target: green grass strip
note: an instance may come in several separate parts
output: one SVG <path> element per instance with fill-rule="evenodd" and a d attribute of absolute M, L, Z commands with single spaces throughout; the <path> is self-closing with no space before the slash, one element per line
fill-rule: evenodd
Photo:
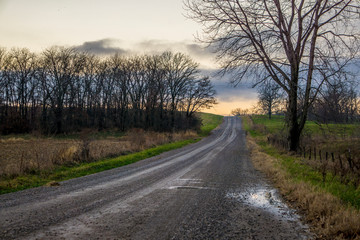
<path fill-rule="evenodd" d="M 360 127 L 359 123 L 349 124 L 334 124 L 336 123 L 323 124 L 317 123 L 313 121 L 307 121 L 304 129 L 304 133 L 313 135 L 314 136 L 320 135 L 321 136 L 325 135 L 328 136 L 354 136 L 359 132 L 355 131 Z M 253 115 L 252 118 L 255 124 L 264 125 L 270 133 L 277 133 L 286 129 L 285 120 L 285 116 L 273 115 L 270 120 L 267 115 Z"/>
<path fill-rule="evenodd" d="M 292 156 L 285 154 L 280 153 L 277 149 L 267 144 L 261 146 L 264 151 L 271 156 L 276 158 L 280 160 L 281 166 L 283 168 L 288 172 L 293 180 L 297 182 L 303 181 L 324 190 L 329 193 L 339 198 L 346 204 L 353 206 L 358 209 L 360 209 L 360 187 L 358 190 L 353 184 L 343 184 L 337 176 L 333 176 L 331 173 L 327 173 L 325 177 L 325 181 L 323 181 L 323 176 L 320 172 L 301 162 L 301 158 Z"/>
<path fill-rule="evenodd" d="M 222 123 L 224 116 L 217 115 L 208 113 L 197 113 L 199 114 L 201 119 L 202 119 L 202 124 L 199 135 L 202 137 L 208 136 L 212 130 Z"/>
<path fill-rule="evenodd" d="M 280 160 L 280 167 L 286 170 L 290 176 L 293 181 L 298 182 L 306 182 L 335 196 L 342 200 L 346 205 L 350 205 L 360 210 L 360 189 L 351 184 L 343 184 L 337 176 L 333 176 L 331 173 L 327 173 L 326 176 L 325 181 L 323 181 L 323 175 L 318 171 L 303 163 L 300 157 L 292 156 L 289 155 L 280 151 L 266 142 L 266 136 L 260 132 L 252 130 L 247 120 L 243 118 L 243 123 L 244 129 L 248 131 L 265 153 Z"/>

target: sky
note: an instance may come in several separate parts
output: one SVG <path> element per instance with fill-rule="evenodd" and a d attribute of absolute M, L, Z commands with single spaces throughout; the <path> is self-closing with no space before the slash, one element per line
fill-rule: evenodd
<path fill-rule="evenodd" d="M 126 0 L 0 0 L 0 47 L 10 48 L 15 47 L 25 47 L 35 52 L 40 52 L 53 45 L 75 47 L 81 50 L 90 50 L 97 54 L 111 54 L 116 52 L 122 54 L 137 54 L 161 52 L 169 50 L 183 52 L 189 55 L 196 61 L 200 63 L 200 68 L 204 69 L 206 73 L 213 72 L 217 67 L 213 54 L 196 41 L 194 36 L 201 33 L 201 25 L 185 17 L 186 13 L 182 0 L 138 0 L 134 1 Z M 228 116 L 233 108 L 250 108 L 256 104 L 256 91 L 250 88 L 248 84 L 241 84 L 236 88 L 231 87 L 227 80 L 211 74 L 213 84 L 218 93 L 218 104 L 212 109 L 204 111 Z"/>

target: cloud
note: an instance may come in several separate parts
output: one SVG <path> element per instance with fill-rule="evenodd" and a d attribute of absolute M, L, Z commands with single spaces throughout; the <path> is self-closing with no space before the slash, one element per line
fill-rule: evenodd
<path fill-rule="evenodd" d="M 173 42 L 161 40 L 149 40 L 147 41 L 142 41 L 135 44 L 135 48 L 141 51 L 148 52 L 155 52 L 155 53 L 167 51 L 174 51 L 174 52 L 178 51 L 183 52 L 197 59 L 201 58 L 200 59 L 212 58 L 216 55 L 210 49 L 205 47 L 200 44 L 184 41 Z"/>
<path fill-rule="evenodd" d="M 82 44 L 74 47 L 80 51 L 86 51 L 98 55 L 111 55 L 117 53 L 122 55 L 141 54 L 158 54 L 167 51 L 177 52 L 181 52 L 187 54 L 197 62 L 199 62 L 202 67 L 215 68 L 215 55 L 212 51 L 211 48 L 207 48 L 200 44 L 189 41 L 177 41 L 155 40 L 157 39 L 135 42 L 127 42 L 117 39 L 108 38 L 94 41 L 87 41 Z"/>
<path fill-rule="evenodd" d="M 244 101 L 255 101 L 257 98 L 257 94 L 256 89 L 251 88 L 247 86 L 244 84 L 239 84 L 239 85 L 235 87 L 227 83 L 216 80 L 213 79 L 212 82 L 214 87 L 217 92 L 217 98 L 221 101 L 225 102 Z"/>
<path fill-rule="evenodd" d="M 226 74 L 222 76 L 218 75 L 218 70 L 208 69 L 202 69 L 201 72 L 202 75 L 210 77 L 212 84 L 217 93 L 216 96 L 219 102 L 227 105 L 218 105 L 218 111 L 222 114 L 226 114 L 221 110 L 227 111 L 231 111 L 228 109 L 224 109 L 232 106 L 233 109 L 239 107 L 248 108 L 257 103 L 257 90 L 254 88 L 252 88 L 252 83 L 250 79 L 246 81 L 241 82 L 235 86 L 230 83 L 231 74 Z"/>
<path fill-rule="evenodd" d="M 81 45 L 77 46 L 74 48 L 80 51 L 84 51 L 98 55 L 109 55 L 117 53 L 123 55 L 128 54 L 130 50 L 126 50 L 117 46 L 121 44 L 121 40 L 111 39 L 100 39 L 102 40 L 93 41 L 89 41 L 85 42 Z"/>
<path fill-rule="evenodd" d="M 251 86 L 253 85 L 250 79 L 249 80 L 245 80 L 239 83 L 235 86 L 229 82 L 232 78 L 231 74 L 220 75 L 218 74 L 219 70 L 207 69 L 201 69 L 201 75 L 210 77 L 212 84 L 217 92 L 217 97 L 219 101 L 224 102 L 253 102 L 257 100 L 257 90 Z"/>
<path fill-rule="evenodd" d="M 111 54 L 118 53 L 122 54 L 135 53 L 141 54 L 142 53 L 161 53 L 165 51 L 183 52 L 197 59 L 201 58 L 205 59 L 212 58 L 216 55 L 210 49 L 205 47 L 200 44 L 183 41 L 174 42 L 162 40 L 149 40 L 126 44 L 130 45 L 128 50 L 120 46 L 125 44 L 124 42 L 118 39 L 107 38 L 94 41 L 87 41 L 80 45 L 74 47 L 78 50 L 83 51 L 87 51 L 96 54 L 106 55 Z"/>
<path fill-rule="evenodd" d="M 186 44 L 186 49 L 187 47 L 188 52 L 196 56 L 203 58 L 213 58 L 215 57 L 215 53 L 213 51 L 211 47 L 206 47 L 199 44 Z"/>

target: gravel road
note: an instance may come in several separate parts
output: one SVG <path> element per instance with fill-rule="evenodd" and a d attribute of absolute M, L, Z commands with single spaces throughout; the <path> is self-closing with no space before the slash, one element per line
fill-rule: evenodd
<path fill-rule="evenodd" d="M 308 227 L 302 224 L 295 212 L 283 203 L 276 190 L 271 187 L 262 174 L 254 169 L 248 155 L 245 143 L 245 133 L 241 129 L 241 119 L 233 117 L 225 117 L 223 124 L 213 131 L 212 135 L 197 143 L 144 160 L 127 166 L 80 178 L 62 182 L 57 187 L 42 187 L 4 195 L 0 195 L 0 239 L 306 239 L 311 238 Z"/>

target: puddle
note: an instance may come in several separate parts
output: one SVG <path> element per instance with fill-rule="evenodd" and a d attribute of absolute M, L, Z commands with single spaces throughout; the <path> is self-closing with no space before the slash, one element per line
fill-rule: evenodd
<path fill-rule="evenodd" d="M 175 189 L 181 189 L 200 190 L 215 190 L 215 188 L 204 186 L 203 187 L 203 183 L 202 179 L 177 179 L 173 181 L 172 181 L 170 185 L 165 188 L 170 189 L 172 190 Z"/>
<path fill-rule="evenodd" d="M 295 210 L 289 208 L 280 198 L 276 190 L 262 187 L 260 188 L 246 189 L 248 190 L 240 192 L 235 191 L 226 193 L 226 197 L 234 199 L 247 205 L 262 209 L 275 215 L 287 220 L 294 221 L 299 221 L 299 216 L 295 212 Z"/>

